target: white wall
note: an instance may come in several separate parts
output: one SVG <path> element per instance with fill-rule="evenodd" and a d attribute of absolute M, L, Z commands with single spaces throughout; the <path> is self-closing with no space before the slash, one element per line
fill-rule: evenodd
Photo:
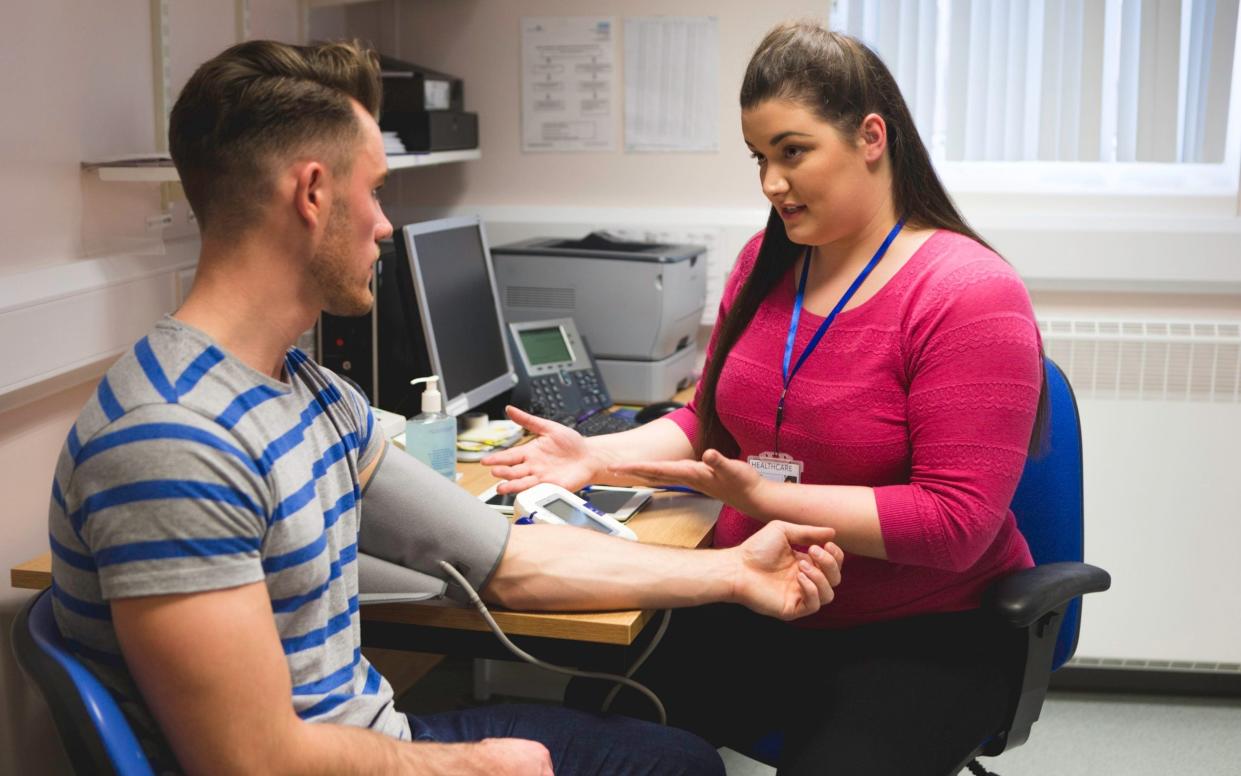
<path fill-rule="evenodd" d="M 20 296 L 33 274 L 59 265 L 94 264 L 95 257 L 161 249 L 161 234 L 147 231 L 145 219 L 161 211 L 158 185 L 105 183 L 79 169 L 80 161 L 153 149 L 155 136 L 149 0 L 5 2 L 0 9 L 0 92 L 5 108 L 0 113 L 0 297 Z M 67 431 L 95 386 L 93 378 L 81 384 L 66 379 L 25 392 L 21 406 L 0 411 L 0 491 L 5 495 L 4 540 L 0 545 L 0 564 L 6 569 L 47 551 L 46 511 L 52 470 Z M 9 635 L 13 615 L 31 593 L 10 587 L 6 573 L 0 599 L 0 774 L 68 772 L 43 704 L 12 658 Z M 235 41 L 234 0 L 172 0 L 169 7 L 174 93 L 202 60 Z M 295 41 L 299 23 L 298 0 L 252 0 L 251 35 Z M 0 329 L 3 341 L 38 336 L 38 332 Z M 83 373 L 97 377 L 100 364 Z"/>
<path fill-rule="evenodd" d="M 799 18 L 825 19 L 830 3 L 807 0 L 756 3 L 745 0 L 684 0 L 671 4 L 645 0 L 601 0 L 585 3 L 562 0 L 422 0 L 416 3 L 370 3 L 348 8 L 346 30 L 374 42 L 382 51 L 464 78 L 466 108 L 479 114 L 483 161 L 396 174 L 385 191 L 385 203 L 399 220 L 423 217 L 444 209 L 477 211 L 488 217 L 552 223 L 588 223 L 604 218 L 654 217 L 711 220 L 718 226 L 751 232 L 763 226 L 766 208 L 754 166 L 740 136 L 738 89 L 747 60 L 764 33 L 777 22 Z M 720 23 L 720 150 L 716 153 L 522 153 L 520 146 L 520 17 L 544 15 L 613 15 L 623 36 L 623 17 L 664 14 L 717 16 Z M 1104 198 L 1066 191 L 1035 195 L 1013 187 L 1005 191 L 962 190 L 954 192 L 965 215 L 1039 290 L 1099 293 L 1205 293 L 1232 310 L 1241 309 L 1241 222 L 1235 197 L 1123 195 Z M 615 133 L 621 138 L 622 118 L 618 105 Z"/>
<path fill-rule="evenodd" d="M 467 109 L 480 113 L 481 145 L 486 163 L 452 166 L 400 178 L 404 202 L 415 205 L 438 205 L 459 200 L 475 205 L 643 207 L 765 207 L 757 184 L 757 172 L 740 135 L 737 88 L 750 53 L 766 31 L 782 19 L 822 16 L 828 4 L 819 0 L 784 0 L 775 4 L 737 0 L 681 0 L 675 3 L 641 0 L 580 3 L 569 0 L 466 0 L 454 2 L 434 1 L 404 4 L 398 22 L 399 56 L 464 78 Z M 719 80 L 720 146 L 719 153 L 622 153 L 522 154 L 520 144 L 520 17 L 548 15 L 613 15 L 623 35 L 622 17 L 665 14 L 718 17 L 721 59 Z M 615 137 L 622 138 L 622 116 L 619 104 L 615 113 Z M 623 77 L 623 59 L 617 50 L 617 78 Z M 385 41 L 377 34 L 371 36 L 382 46 Z"/>

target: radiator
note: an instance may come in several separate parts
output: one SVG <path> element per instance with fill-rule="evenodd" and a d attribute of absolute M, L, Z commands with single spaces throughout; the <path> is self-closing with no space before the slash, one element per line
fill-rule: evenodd
<path fill-rule="evenodd" d="M 1080 405 L 1084 448 L 1086 560 L 1110 571 L 1114 582 L 1110 591 L 1086 597 L 1075 666 L 1241 673 L 1241 423 L 1241 321 L 1094 320 L 1051 318 L 1039 320 L 1046 351 L 1067 373 Z"/>

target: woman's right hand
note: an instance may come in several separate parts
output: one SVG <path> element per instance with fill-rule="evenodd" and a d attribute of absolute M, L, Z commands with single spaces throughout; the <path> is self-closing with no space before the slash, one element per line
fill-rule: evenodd
<path fill-rule="evenodd" d="M 607 468 L 598 454 L 584 437 L 574 430 L 553 421 L 529 414 L 512 406 L 507 406 L 506 411 L 509 418 L 537 437 L 531 442 L 488 455 L 481 460 L 482 465 L 491 467 L 492 475 L 504 481 L 497 486 L 497 493 L 516 493 L 543 482 L 554 483 L 570 491 L 575 491 L 596 481 L 597 476 Z"/>

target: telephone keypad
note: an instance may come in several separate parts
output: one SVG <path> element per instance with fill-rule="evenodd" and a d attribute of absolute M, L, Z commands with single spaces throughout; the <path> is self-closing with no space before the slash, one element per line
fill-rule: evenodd
<path fill-rule="evenodd" d="M 562 371 L 554 375 L 545 375 L 532 378 L 530 382 L 532 406 L 536 413 L 544 415 L 557 414 L 567 406 L 580 403 L 573 401 L 573 394 L 576 393 L 582 407 L 591 409 L 604 407 L 608 402 L 607 396 L 596 373 L 592 370 L 576 370 L 572 371 Z"/>

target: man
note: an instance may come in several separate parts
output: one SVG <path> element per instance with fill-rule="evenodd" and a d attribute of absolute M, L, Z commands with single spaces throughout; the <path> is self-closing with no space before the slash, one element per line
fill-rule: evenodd
<path fill-rule="evenodd" d="M 387 166 L 378 125 L 379 82 L 373 55 L 345 43 L 299 48 L 256 40 L 235 46 L 202 66 L 188 82 L 170 117 L 171 151 L 203 237 L 194 289 L 176 315 L 165 318 L 108 372 L 71 431 L 57 468 L 49 517 L 56 617 L 63 633 L 121 699 L 158 767 L 210 773 L 361 773 L 528 774 L 600 772 L 719 773 L 720 759 L 705 743 L 678 730 L 547 707 L 503 707 L 411 718 L 394 711 L 391 688 L 361 655 L 357 608 L 358 546 L 442 579 L 441 559 L 455 566 L 488 601 L 523 609 L 652 608 L 728 600 L 786 619 L 808 614 L 830 601 L 839 578 L 839 553 L 828 530 L 773 524 L 740 549 L 721 551 L 680 551 L 625 542 L 567 527 L 516 527 L 408 456 L 388 453 L 364 399 L 291 345 L 322 311 L 357 316 L 372 306 L 369 280 L 379 241 L 393 232 L 377 201 Z M 465 591 L 450 582 L 447 595 L 464 601 Z"/>

